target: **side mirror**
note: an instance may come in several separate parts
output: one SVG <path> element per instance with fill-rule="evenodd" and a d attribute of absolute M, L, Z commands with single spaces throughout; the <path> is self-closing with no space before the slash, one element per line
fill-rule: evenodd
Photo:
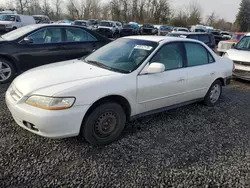
<path fill-rule="evenodd" d="M 23 41 L 25 44 L 29 44 L 33 43 L 33 39 L 28 37 L 25 37 L 23 40 Z"/>
<path fill-rule="evenodd" d="M 150 64 L 147 69 L 147 73 L 150 74 L 160 73 L 165 71 L 165 65 L 161 63 L 155 62 L 154 62 Z"/>
<path fill-rule="evenodd" d="M 232 48 L 234 48 L 236 44 L 234 42 L 231 47 Z"/>

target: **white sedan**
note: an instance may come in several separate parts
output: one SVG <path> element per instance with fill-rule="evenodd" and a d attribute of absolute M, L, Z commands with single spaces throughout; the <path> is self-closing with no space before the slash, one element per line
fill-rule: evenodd
<path fill-rule="evenodd" d="M 222 91 L 222 86 L 229 84 L 232 73 L 233 65 L 232 61 L 227 58 L 219 57 L 206 45 L 196 40 L 180 38 L 155 36 L 135 36 L 118 39 L 99 49 L 84 59 L 67 61 L 40 67 L 26 72 L 15 79 L 6 93 L 6 103 L 17 124 L 31 132 L 46 137 L 57 138 L 81 135 L 90 143 L 96 145 L 103 145 L 117 140 L 123 131 L 126 121 L 146 115 L 182 106 L 197 101 L 204 101 L 206 105 L 212 106 L 218 101 Z"/>

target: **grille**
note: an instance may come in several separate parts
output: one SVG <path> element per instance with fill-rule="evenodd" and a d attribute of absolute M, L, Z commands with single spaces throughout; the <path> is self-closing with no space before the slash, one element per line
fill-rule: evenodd
<path fill-rule="evenodd" d="M 250 66 L 250 62 L 246 62 L 238 61 L 234 61 L 235 64 L 241 65 Z"/>
<path fill-rule="evenodd" d="M 0 25 L 0 29 L 2 30 L 5 29 L 5 25 Z"/>

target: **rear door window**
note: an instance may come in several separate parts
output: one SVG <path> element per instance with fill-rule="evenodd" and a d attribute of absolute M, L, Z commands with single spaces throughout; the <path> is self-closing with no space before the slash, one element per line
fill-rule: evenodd
<path fill-rule="evenodd" d="M 93 37 L 93 36 L 83 29 L 77 28 L 66 28 L 66 37 L 67 37 L 66 41 L 69 42 L 82 42 L 93 41 L 97 41 L 97 39 Z"/>
<path fill-rule="evenodd" d="M 186 49 L 187 61 L 188 67 L 203 65 L 215 62 L 214 58 L 212 56 L 205 47 L 200 44 L 196 43 L 195 43 L 189 42 L 191 43 L 184 43 L 185 49 Z"/>

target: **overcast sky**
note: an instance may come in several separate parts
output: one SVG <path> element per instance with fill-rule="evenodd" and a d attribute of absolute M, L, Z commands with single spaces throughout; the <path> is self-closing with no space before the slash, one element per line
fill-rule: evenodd
<path fill-rule="evenodd" d="M 218 16 L 232 22 L 236 21 L 235 20 L 237 12 L 238 14 L 239 5 L 241 1 L 242 0 L 170 0 L 171 4 L 176 8 L 183 7 L 184 4 L 189 4 L 189 3 L 194 1 L 199 3 L 201 6 L 203 14 L 202 16 L 205 17 L 209 14 L 211 14 L 214 10 Z"/>

